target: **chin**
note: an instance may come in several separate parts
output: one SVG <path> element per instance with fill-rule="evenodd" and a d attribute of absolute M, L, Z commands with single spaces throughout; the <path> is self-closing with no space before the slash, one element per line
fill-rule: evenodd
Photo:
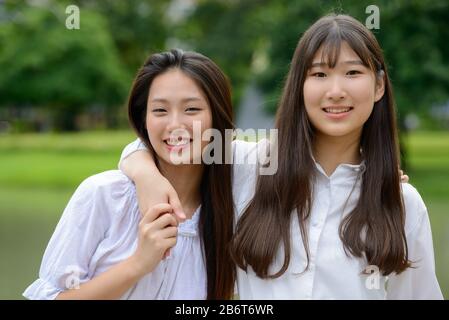
<path fill-rule="evenodd" d="M 342 137 L 347 135 L 354 131 L 346 128 L 333 128 L 335 129 L 319 130 L 321 133 L 321 134 L 332 137 Z"/>

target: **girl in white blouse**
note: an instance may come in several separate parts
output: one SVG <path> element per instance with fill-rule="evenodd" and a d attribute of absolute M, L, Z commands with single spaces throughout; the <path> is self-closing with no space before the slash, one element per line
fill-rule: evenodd
<path fill-rule="evenodd" d="M 89 177 L 78 188 L 68 204 L 45 251 L 38 279 L 25 290 L 24 296 L 30 299 L 229 299 L 234 294 L 235 266 L 231 260 L 228 247 L 232 234 L 234 214 L 232 204 L 231 169 L 229 164 L 205 164 L 201 162 L 203 149 L 208 142 L 193 134 L 193 124 L 199 124 L 201 132 L 213 128 L 224 134 L 225 129 L 233 129 L 230 87 L 224 74 L 211 60 L 197 53 L 174 50 L 152 55 L 139 70 L 130 93 L 128 108 L 130 121 L 141 140 L 151 152 L 157 163 L 157 168 L 173 186 L 180 198 L 184 213 L 173 214 L 173 207 L 166 203 L 157 204 L 140 213 L 134 183 L 119 171 L 109 171 Z M 152 185 L 152 190 L 159 188 L 156 181 Z"/>
<path fill-rule="evenodd" d="M 405 183 L 400 183 L 398 169 L 399 159 L 395 113 L 392 90 L 382 52 L 375 37 L 363 24 L 346 15 L 329 15 L 318 20 L 302 36 L 294 54 L 277 113 L 278 142 L 274 142 L 280 156 L 277 172 L 273 175 L 258 175 L 256 165 L 234 165 L 233 195 L 238 219 L 232 246 L 233 257 L 238 266 L 237 279 L 239 297 L 245 299 L 441 299 L 442 295 L 435 274 L 432 238 L 428 214 L 425 205 L 416 189 Z M 149 161 L 143 158 L 143 152 L 136 152 L 123 163 L 123 168 L 137 182 L 138 192 L 145 192 L 148 178 L 138 168 Z M 247 157 L 267 147 L 265 140 L 256 145 L 238 141 L 234 142 L 234 160 Z M 171 187 L 160 177 L 160 194 L 175 199 Z M 140 148 L 134 143 L 123 156 Z"/>

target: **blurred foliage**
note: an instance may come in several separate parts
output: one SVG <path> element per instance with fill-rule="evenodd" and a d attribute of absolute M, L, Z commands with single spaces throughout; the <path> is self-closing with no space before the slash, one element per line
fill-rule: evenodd
<path fill-rule="evenodd" d="M 228 75 L 233 86 L 234 103 L 237 107 L 248 82 L 255 82 L 264 92 L 267 110 L 273 114 L 294 49 L 301 34 L 319 17 L 330 12 L 347 13 L 364 22 L 370 14 L 365 12 L 368 5 L 375 4 L 380 8 L 380 29 L 373 31 L 384 49 L 395 91 L 396 98 L 401 117 L 409 112 L 425 113 L 430 106 L 445 103 L 449 98 L 449 30 L 446 20 L 449 15 L 449 4 L 447 0 L 415 0 L 341 1 L 320 0 L 316 1 L 266 0 L 139 0 L 117 1 L 85 0 L 31 0 L 25 1 L 5 0 L 0 2 L 0 104 L 0 119 L 2 106 L 15 108 L 40 107 L 51 111 L 57 129 L 76 129 L 75 116 L 94 107 L 100 108 L 107 117 L 112 119 L 124 110 L 117 108 L 125 105 L 127 93 L 138 68 L 150 53 L 177 47 L 198 51 L 212 58 Z M 81 29 L 68 31 L 65 26 L 65 7 L 70 4 L 78 5 L 81 12 Z"/>
<path fill-rule="evenodd" d="M 299 38 L 309 25 L 324 14 L 332 12 L 348 14 L 353 16 L 363 23 L 370 14 L 365 12 L 366 7 L 372 4 L 378 5 L 380 12 L 380 30 L 372 30 L 384 51 L 395 91 L 395 96 L 399 111 L 401 117 L 411 111 L 423 111 L 433 104 L 446 102 L 449 98 L 449 46 L 447 42 L 449 35 L 447 19 L 449 15 L 449 2 L 445 0 L 398 1 L 380 0 L 375 2 L 371 1 L 300 1 L 277 0 L 279 1 L 266 1 L 263 14 L 270 18 L 265 21 L 271 22 L 265 28 L 268 45 L 268 67 L 258 78 L 258 84 L 267 95 L 269 103 L 268 108 L 274 113 L 284 78 L 288 70 L 290 61 Z"/>
<path fill-rule="evenodd" d="M 74 117 L 87 107 L 99 104 L 112 108 L 111 113 L 122 103 L 130 78 L 120 62 L 117 50 L 105 26 L 106 22 L 102 16 L 95 12 L 86 10 L 82 14 L 82 26 L 78 31 L 65 29 L 65 7 L 55 1 L 50 8 L 46 7 L 31 6 L 24 4 L 7 9 L 6 22 L 2 21 L 0 28 L 0 64 L 0 105 L 12 104 L 20 106 L 44 106 L 50 109 L 54 116 L 56 127 L 63 129 L 74 129 Z"/>

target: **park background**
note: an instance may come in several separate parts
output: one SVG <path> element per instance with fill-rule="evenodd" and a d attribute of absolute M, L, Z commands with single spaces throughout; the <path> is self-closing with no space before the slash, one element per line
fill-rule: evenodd
<path fill-rule="evenodd" d="M 150 53 L 177 47 L 186 50 L 196 50 L 212 58 L 229 76 L 233 89 L 237 128 L 269 128 L 293 51 L 300 36 L 313 21 L 329 12 L 347 13 L 365 23 L 372 12 L 366 8 L 374 4 L 379 10 L 379 29 L 372 29 L 384 50 L 395 93 L 401 131 L 402 165 L 427 205 L 432 225 L 437 275 L 445 298 L 449 298 L 449 25 L 449 4 L 447 0 L 395 1 L 192 0 L 108 1 L 97 0 L 71 1 L 41 0 L 17 1 L 0 0 L 0 299 L 22 299 L 21 293 L 37 277 L 41 259 L 48 241 L 66 204 L 77 185 L 89 175 L 116 168 L 122 148 L 135 138 L 126 119 L 126 98 L 136 71 Z M 66 23 L 71 11 L 65 12 L 69 5 L 77 5 L 80 13 L 80 29 L 68 29 Z"/>

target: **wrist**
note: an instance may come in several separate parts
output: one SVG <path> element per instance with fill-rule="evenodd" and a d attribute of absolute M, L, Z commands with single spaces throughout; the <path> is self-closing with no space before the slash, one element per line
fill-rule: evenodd
<path fill-rule="evenodd" d="M 142 263 L 141 264 L 138 258 L 137 258 L 135 254 L 131 255 L 126 261 L 126 265 L 127 273 L 136 281 L 137 281 L 151 271 L 146 270 L 146 269 Z"/>
<path fill-rule="evenodd" d="M 130 179 L 134 181 L 139 180 L 143 177 L 151 176 L 152 177 L 160 175 L 160 173 L 152 157 L 148 151 L 136 151 L 123 160 L 122 166 L 126 174 Z"/>

